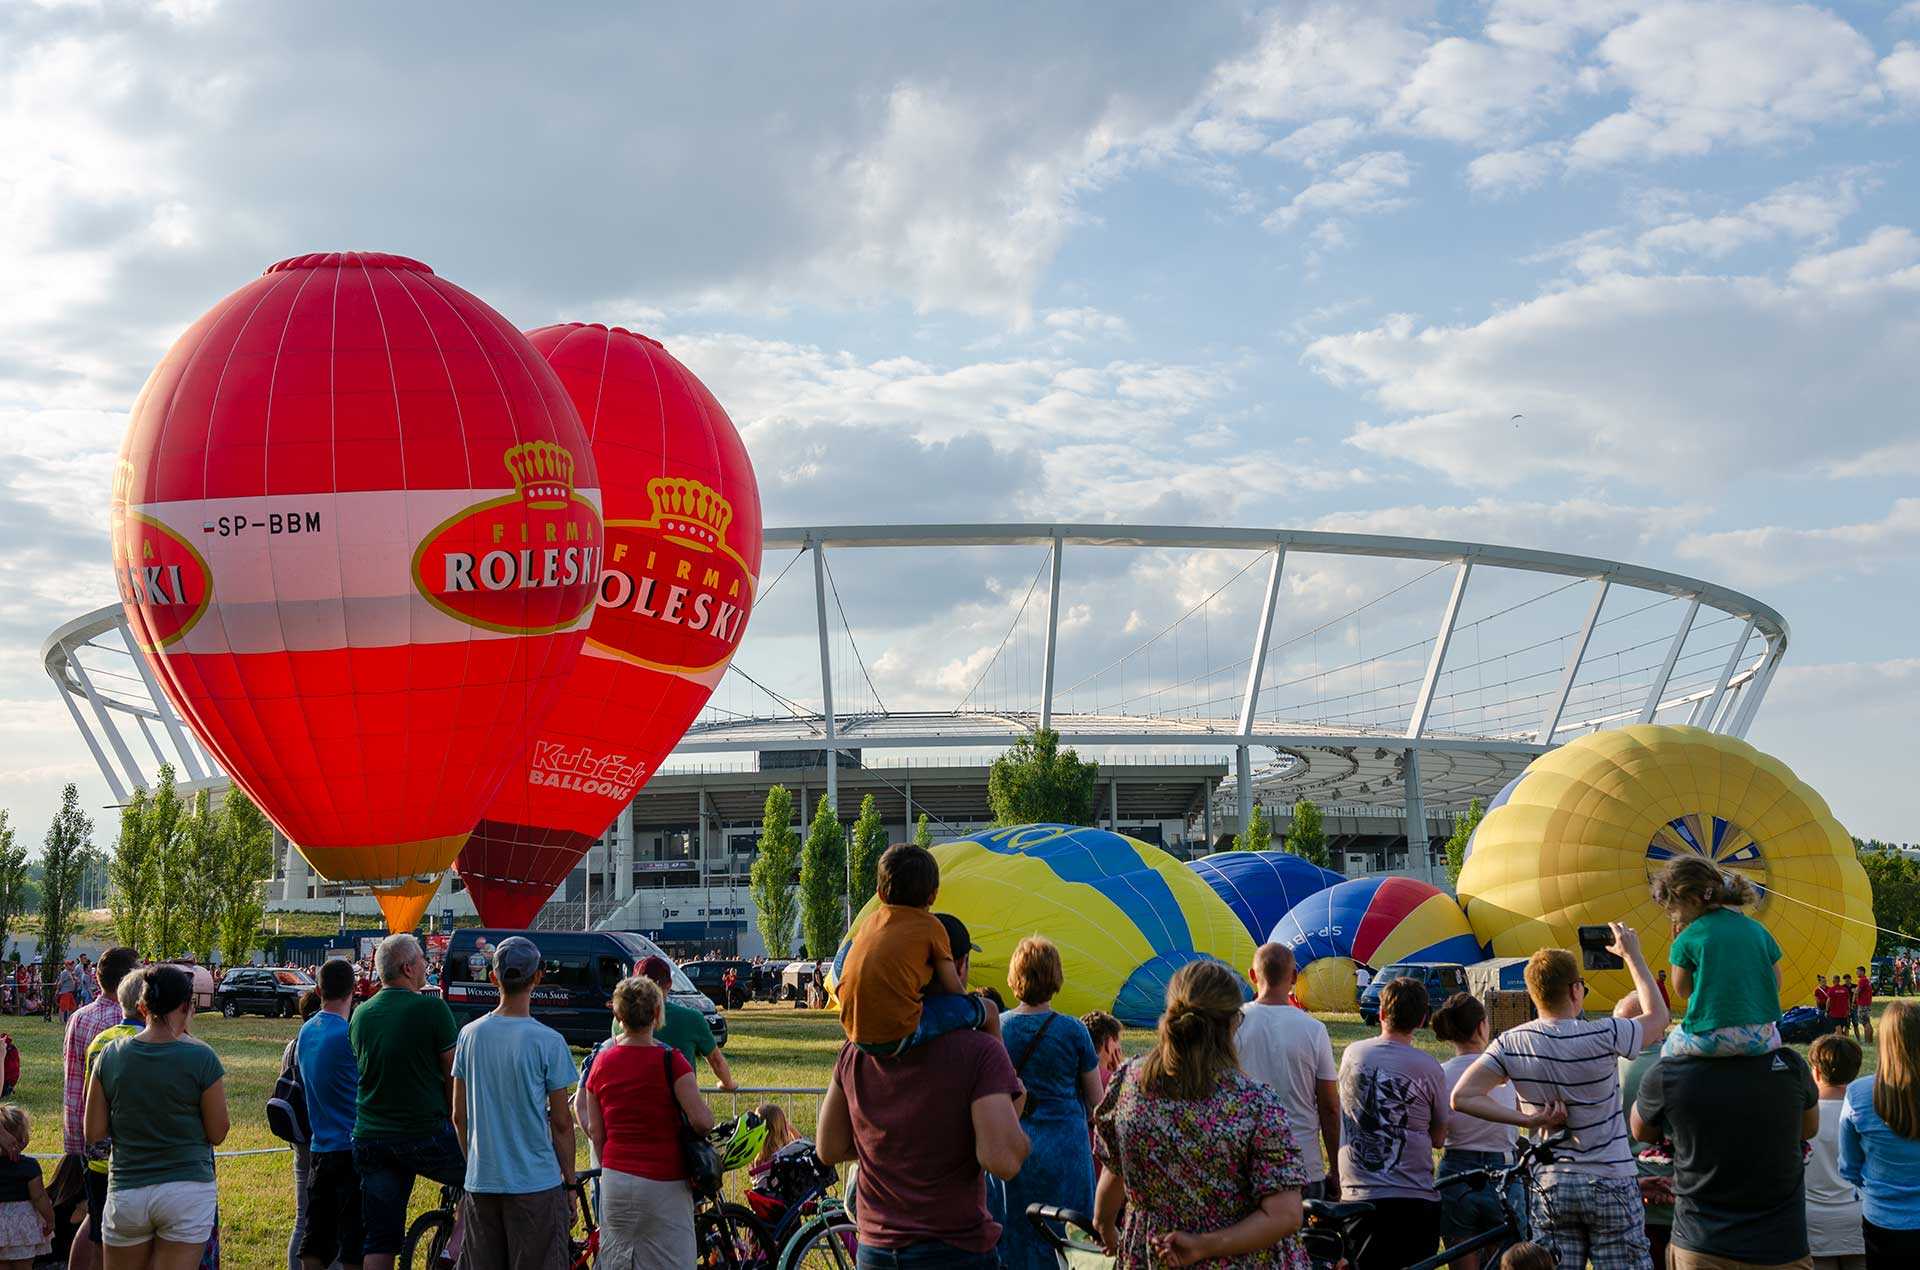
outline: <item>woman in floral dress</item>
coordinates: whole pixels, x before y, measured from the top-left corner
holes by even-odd
[[[1302,1222],[1302,1189],[1306,1178],[1283,1105],[1274,1091],[1240,1073],[1233,1043],[1242,1000],[1233,972],[1214,962],[1196,962],[1180,968],[1170,983],[1155,1049],[1116,1072],[1095,1115],[1096,1153],[1104,1167],[1096,1197],[1096,1223],[1119,1270],[1165,1266],[1310,1268],[1296,1237]],[[1125,1224],[1116,1224],[1124,1200]]]

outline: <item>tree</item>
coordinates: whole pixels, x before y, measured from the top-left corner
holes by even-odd
[[[1019,738],[1009,750],[994,761],[989,773],[989,801],[998,826],[1040,823],[1091,825],[1098,764],[1081,761],[1073,748],[1060,750],[1058,731],[1043,728]]]
[[[1893,956],[1910,944],[1910,940],[1888,930],[1920,935],[1920,862],[1884,842],[1864,841],[1855,838],[1857,854],[1871,886],[1874,921],[1883,929],[1878,934],[1874,953],[1876,957]]]
[[[24,845],[16,845],[14,828],[8,823],[8,812],[0,808],[0,950],[6,947],[12,919],[26,911],[28,895],[28,873],[27,852]]]
[[[1485,814],[1482,802],[1476,798],[1471,803],[1465,814],[1455,819],[1453,830],[1445,845],[1446,859],[1446,870],[1450,887],[1456,887],[1465,862],[1467,845]]]
[[[1271,841],[1272,831],[1266,818],[1262,804],[1255,801],[1247,824],[1234,840],[1234,849],[1240,851],[1262,851],[1267,850]]]
[[[77,785],[70,782],[63,788],[61,805],[46,835],[42,859],[43,868],[41,920],[41,944],[43,995],[47,1017],[51,1018],[56,1005],[55,987],[72,931],[73,910],[84,854],[90,847],[94,823],[81,812]]]
[[[181,951],[195,955],[203,964],[210,964],[217,945],[221,900],[217,884],[225,845],[220,838],[218,824],[210,806],[208,793],[205,789],[196,792],[178,838],[176,868],[180,875],[180,886],[174,902],[179,918],[178,939]]]
[[[800,857],[799,919],[808,956],[816,961],[833,958],[845,928],[843,902],[847,894],[847,866],[845,837],[836,813],[824,796],[820,799]]]
[[[913,839],[915,844],[923,848],[930,849],[933,844],[927,813],[923,812],[919,815]]]
[[[185,809],[177,794],[173,767],[163,764],[152,792],[137,790],[122,810],[120,832],[109,867],[109,905],[120,942],[140,950],[160,955],[153,923],[162,902],[161,861],[172,853]]]
[[[859,815],[853,829],[849,857],[850,910],[855,913],[876,893],[878,861],[889,845],[886,827],[878,812],[874,795],[863,796]]]
[[[800,841],[793,828],[793,796],[782,784],[771,787],[764,804],[762,833],[750,873],[750,890],[756,908],[758,929],[771,957],[787,957],[792,952],[797,902],[792,884],[799,859]]]
[[[152,866],[148,875],[149,902],[144,924],[149,943],[143,950],[151,959],[172,960],[188,955],[191,933],[190,894],[201,881],[199,853],[208,847],[206,799],[198,794],[191,804],[180,800],[169,772],[163,786],[156,788],[147,808],[155,820]]]
[[[1301,857],[1321,868],[1330,868],[1330,859],[1323,826],[1323,817],[1318,807],[1310,800],[1302,798],[1294,804],[1292,820],[1282,844],[1284,850]]]
[[[225,966],[244,963],[257,941],[265,911],[261,891],[273,868],[273,827],[256,805],[236,787],[229,790],[222,800],[215,831],[217,865],[211,872],[210,885],[215,894],[213,932]]]

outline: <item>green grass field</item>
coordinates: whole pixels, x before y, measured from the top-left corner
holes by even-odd
[[[842,1039],[836,1015],[826,1012],[759,1006],[729,1013],[731,1038],[726,1051],[740,1085],[751,1088],[814,1089],[825,1084]],[[282,1264],[293,1212],[291,1155],[283,1152],[222,1158],[218,1174],[226,1265],[265,1270]],[[281,1053],[294,1028],[292,1021],[247,1018],[230,1020],[211,1014],[195,1016],[194,1032],[217,1050],[226,1068],[234,1128],[222,1151],[264,1150],[282,1146],[265,1128],[264,1103],[278,1074]],[[59,1026],[38,1020],[0,1017],[0,1030],[10,1033],[22,1056],[22,1077],[14,1099],[33,1116],[32,1153],[57,1155],[61,1148],[60,1103],[62,1088]],[[806,1093],[712,1095],[715,1112],[723,1119],[766,1100],[781,1103],[802,1132],[812,1132],[819,1097]],[[1318,1015],[1327,1024],[1337,1052],[1373,1032],[1352,1015]],[[1151,1033],[1135,1030],[1126,1035],[1127,1051],[1138,1054],[1151,1043]],[[436,1187],[419,1185],[413,1198],[417,1211],[437,1199]],[[1422,1046],[1442,1058],[1452,1055],[1449,1046],[1429,1040]],[[1873,1071],[1875,1052],[1868,1047],[1866,1071]]]

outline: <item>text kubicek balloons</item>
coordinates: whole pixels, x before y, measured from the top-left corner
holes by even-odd
[[[529,333],[578,407],[602,480],[607,547],[595,614],[586,645],[553,711],[523,738],[522,760],[494,799],[458,860],[458,868],[486,925],[523,928],[674,747],[721,679],[747,627],[760,571],[762,540],[759,492],[746,451],[729,417],[700,382],[656,341],[620,328],[567,323]]]
[[[130,623],[166,695],[233,781],[252,797],[325,880],[372,887],[392,929],[410,929],[514,761],[528,721],[550,710],[584,640],[603,553],[597,472],[575,408],[547,363],[504,317],[416,261],[374,253],[322,253],[281,262],[219,303],[173,344],[137,399],[117,470],[110,528],[117,580]]]

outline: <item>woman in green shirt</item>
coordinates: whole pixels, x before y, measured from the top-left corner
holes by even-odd
[[[187,1034],[193,1010],[193,980],[180,968],[164,964],[146,970],[140,1003],[146,1026],[136,1034],[113,1042],[98,1055],[89,1080],[84,1127],[87,1141],[114,1138],[103,1227],[106,1270],[196,1270],[215,1223],[216,1199],[212,1151],[229,1133],[229,1115],[221,1063],[210,1047]]]

